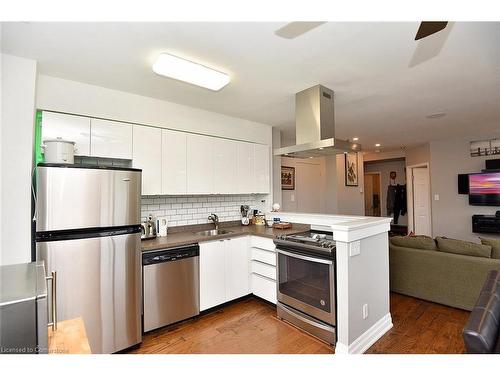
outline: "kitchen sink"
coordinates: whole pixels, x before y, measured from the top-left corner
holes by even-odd
[[[222,229],[212,229],[214,230],[210,230],[198,232],[194,233],[197,235],[206,236],[213,236],[218,235],[234,233],[231,231],[230,231]]]

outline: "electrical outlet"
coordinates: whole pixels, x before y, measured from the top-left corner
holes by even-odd
[[[439,194],[435,194],[434,196],[434,200],[437,201],[439,201],[440,197],[439,198]]]
[[[295,195],[293,194],[291,194],[290,197],[291,202],[295,202]]]
[[[360,241],[357,241],[349,243],[349,253],[350,257],[352,257],[360,254]]]
[[[368,304],[364,304],[362,309],[363,319],[367,319],[369,314],[368,311]]]

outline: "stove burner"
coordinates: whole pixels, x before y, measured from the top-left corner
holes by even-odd
[[[323,249],[325,249],[320,251],[327,251],[332,252],[335,248],[335,242],[331,234],[312,232],[313,231],[290,235],[283,235],[276,238],[281,241],[287,242],[291,244],[302,244],[312,246]]]

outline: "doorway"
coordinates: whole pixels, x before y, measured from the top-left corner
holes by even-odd
[[[408,187],[408,199],[409,227],[411,231],[418,235],[423,235],[432,236],[431,211],[431,203],[430,180],[429,165],[426,163],[421,165],[409,166],[407,171],[409,184]]]
[[[381,216],[381,173],[379,172],[364,173],[364,194],[365,216]]]

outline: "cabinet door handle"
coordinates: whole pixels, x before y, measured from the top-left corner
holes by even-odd
[[[51,288],[52,290],[51,297],[52,321],[48,323],[48,327],[52,327],[53,332],[57,330],[57,273],[56,271],[52,271],[50,276],[44,278],[48,281],[49,279],[51,282]]]

